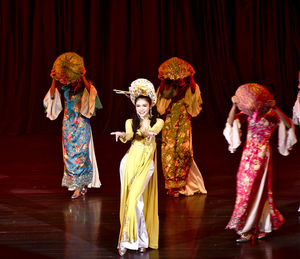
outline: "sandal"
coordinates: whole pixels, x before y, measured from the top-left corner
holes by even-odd
[[[263,232],[259,232],[256,237],[256,239],[260,240],[261,239],[265,238],[266,237],[268,233]]]
[[[78,189],[76,189],[71,197],[72,199],[76,199],[80,197],[81,195],[81,191]]]
[[[250,233],[248,234],[243,234],[239,237],[241,238],[236,239],[236,242],[241,243],[250,241],[252,237],[252,234]]]
[[[87,187],[85,186],[83,187],[82,187],[80,192],[82,196],[86,196],[85,195],[87,192]]]
[[[143,253],[146,252],[146,248],[141,247],[138,249],[139,253]]]
[[[125,254],[127,250],[125,247],[120,247],[118,250],[120,256],[126,255]]]

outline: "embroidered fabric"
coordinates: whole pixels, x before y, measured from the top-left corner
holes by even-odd
[[[93,85],[91,86],[90,93],[85,89],[82,93],[72,97],[72,100],[69,100],[68,90],[66,87],[64,94],[66,96],[65,111],[63,122],[63,149],[65,166],[64,175],[62,182],[62,186],[66,186],[71,191],[79,189],[83,186],[98,188],[101,186],[95,154],[92,133],[88,118],[94,114],[97,92]],[[51,100],[50,89],[44,98],[43,103],[45,108],[46,116],[51,120],[56,119],[63,109],[61,102],[61,96],[58,90],[56,88],[54,98]],[[71,126],[72,125],[77,129],[75,132]],[[75,141],[69,143],[70,138]],[[74,154],[79,154],[75,158]]]

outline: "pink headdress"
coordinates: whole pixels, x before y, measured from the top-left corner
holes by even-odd
[[[275,104],[275,101],[273,100],[273,96],[264,86],[254,83],[249,83],[247,84],[241,85],[236,91],[235,95],[237,98],[237,104],[239,109],[243,112],[248,115],[254,115],[262,114],[266,112],[266,106]]]

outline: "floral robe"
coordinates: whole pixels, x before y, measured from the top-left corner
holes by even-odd
[[[279,138],[279,150],[281,154],[286,155],[293,144],[297,142],[292,128],[287,131],[277,115],[273,110],[271,110],[261,118],[256,119],[252,117],[247,117],[248,125],[248,130],[246,143],[243,152],[237,175],[236,196],[235,206],[230,220],[226,228],[235,230],[239,234],[247,233],[254,230],[267,233],[279,228],[284,222],[284,218],[276,208],[273,201],[272,180],[272,162],[271,149],[269,143],[269,139],[280,121]],[[240,143],[239,134],[238,132],[240,127],[239,119],[236,119],[232,127],[227,123],[224,134],[229,144],[229,150],[233,153]],[[238,118],[241,118],[242,114],[238,114]]]
[[[100,101],[97,96],[97,91],[92,85],[89,93],[85,88],[80,90],[75,94],[70,94],[70,86],[63,86],[62,90],[65,100],[62,133],[63,159],[64,161],[64,174],[61,185],[66,187],[70,190],[80,189],[84,186],[93,187],[100,187],[100,183],[93,142],[92,137],[92,133],[89,118],[94,114],[95,108],[102,108]],[[56,89],[54,101],[51,99],[49,91],[44,100],[44,105],[46,109],[47,116],[51,119],[56,119],[62,109],[59,91]]]
[[[166,117],[165,121],[165,125],[162,132],[162,148],[161,152],[162,158],[162,165],[165,178],[165,188],[168,189],[176,188],[185,187],[186,183],[186,176],[189,171],[192,164],[193,158],[193,151],[191,143],[192,135],[191,119],[189,114],[188,114],[184,105],[184,100],[180,99],[179,101],[173,103]]]
[[[193,158],[192,135],[191,117],[197,116],[200,112],[202,108],[201,106],[202,102],[200,90],[197,84],[194,94],[189,87],[181,98],[176,96],[171,99],[164,98],[159,91],[157,92],[158,98],[157,107],[159,114],[166,114],[165,123],[162,132],[162,139],[161,152],[163,173],[165,178],[165,189],[181,189],[180,193],[186,195],[192,195],[198,192],[203,193],[207,193],[202,176]]]

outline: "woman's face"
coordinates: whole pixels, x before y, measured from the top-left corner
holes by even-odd
[[[142,118],[146,117],[147,116],[148,116],[150,108],[150,104],[147,99],[143,98],[139,98],[139,100],[138,98],[135,105],[137,114]]]

